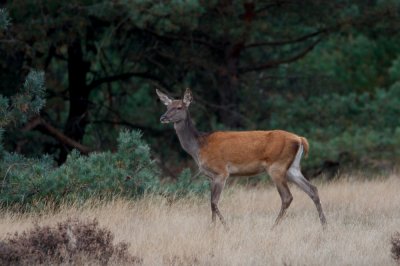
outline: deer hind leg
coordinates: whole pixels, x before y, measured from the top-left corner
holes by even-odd
[[[313,185],[305,178],[301,172],[299,167],[294,164],[292,164],[292,166],[288,169],[287,174],[287,176],[288,180],[289,180],[295,184],[309,196],[313,201],[317,209],[321,223],[324,227],[325,227],[327,223],[326,220],[321,204],[317,188]]]
[[[275,168],[275,170],[272,166],[271,168],[268,172],[275,184],[279,193],[281,200],[281,208],[279,213],[272,228],[276,227],[281,221],[285,214],[293,199],[293,197],[288,187],[284,170],[280,170],[283,168]]]

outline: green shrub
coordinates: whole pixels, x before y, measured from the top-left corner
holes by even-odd
[[[176,181],[172,183],[166,184],[164,189],[164,193],[178,197],[182,197],[188,195],[188,194],[201,195],[209,191],[209,183],[207,177],[201,176],[199,180],[194,180],[190,169],[186,168],[181,172]]]
[[[0,205],[7,206],[18,204],[25,206],[41,207],[44,203],[49,201],[57,203],[68,201],[83,201],[91,197],[105,197],[120,196],[134,198],[142,195],[147,192],[152,192],[160,190],[157,167],[150,157],[150,149],[142,139],[139,131],[121,131],[118,140],[118,150],[113,153],[108,151],[91,153],[88,157],[80,155],[77,151],[73,151],[62,166],[57,167],[51,158],[45,156],[39,159],[29,159],[15,153],[5,153],[4,159],[0,162],[2,179],[0,195]]]

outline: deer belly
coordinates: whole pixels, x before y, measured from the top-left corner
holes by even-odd
[[[266,170],[266,166],[264,162],[250,162],[248,163],[240,163],[242,164],[234,163],[227,163],[227,168],[226,166],[228,173],[232,176],[247,176],[256,175],[265,171]]]

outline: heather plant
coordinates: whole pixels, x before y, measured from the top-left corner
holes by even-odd
[[[143,263],[140,258],[133,256],[128,253],[128,244],[124,242],[113,244],[114,235],[107,228],[100,228],[96,220],[90,221],[84,221],[68,219],[66,221],[60,222],[54,226],[43,226],[35,225],[33,229],[12,235],[0,242],[0,264],[3,265],[64,265],[82,265],[87,263],[99,265],[107,265],[111,263],[114,265],[133,265]]]
[[[391,253],[394,260],[400,265],[400,233],[398,232],[392,236],[391,241],[392,246],[391,249]]]

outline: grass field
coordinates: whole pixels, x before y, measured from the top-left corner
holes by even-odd
[[[143,259],[143,265],[396,265],[390,254],[390,238],[395,231],[400,231],[400,176],[394,174],[388,178],[361,181],[357,178],[351,178],[324,184],[317,184],[323,206],[328,222],[328,229],[322,230],[313,202],[302,192],[291,185],[294,199],[284,220],[274,231],[270,230],[280,207],[280,200],[277,192],[273,186],[250,188],[231,186],[224,191],[220,205],[220,210],[225,216],[230,228],[227,233],[219,222],[215,228],[210,225],[211,215],[208,198],[189,198],[171,202],[164,198],[149,196],[137,202],[122,200],[106,203],[91,203],[82,208],[64,207],[57,212],[23,215],[3,211],[0,215],[0,239],[5,238],[7,234],[31,228],[35,222],[41,224],[52,224],[70,217],[86,220],[96,218],[101,226],[110,229],[115,236],[115,242],[124,241],[130,244],[129,253]]]

